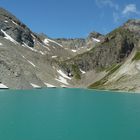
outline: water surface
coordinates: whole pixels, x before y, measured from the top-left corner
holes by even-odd
[[[38,90],[24,90],[26,91],[14,90],[0,91],[0,140],[140,140],[140,94],[113,93],[111,92],[88,90],[80,89],[42,89]]]

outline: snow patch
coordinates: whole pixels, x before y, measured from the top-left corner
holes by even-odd
[[[53,40],[49,39],[47,39],[47,40],[56,44],[61,47],[64,47],[62,45]]]
[[[32,87],[37,88],[41,88],[41,87],[35,84],[31,83],[30,83]]]
[[[31,35],[35,40],[36,38],[32,33]]]
[[[11,20],[13,24],[15,24],[17,26],[19,25],[15,22],[16,21]]]
[[[32,62],[28,60],[27,61],[34,67],[36,67],[36,65]]]
[[[11,41],[12,42],[16,44],[18,44],[18,42],[16,41],[4,31],[1,29],[1,32],[4,33],[5,37],[4,38]]]
[[[25,56],[22,55],[23,58],[26,59]]]
[[[71,50],[71,51],[76,53],[78,51],[76,50]]]
[[[44,41],[44,44],[49,45],[49,43],[48,39],[44,39],[43,43]]]
[[[101,42],[99,39],[93,38],[93,41],[95,41],[99,43],[100,42]]]
[[[0,47],[1,46],[4,44],[0,43]]]
[[[43,42],[47,45],[49,45],[49,42],[52,42],[56,44],[61,47],[64,47],[62,45],[53,40],[46,38],[46,40],[45,38]]]
[[[36,41],[36,38],[31,32],[32,39],[33,37],[34,45]]]
[[[33,67],[36,67],[36,65],[32,62],[27,59],[28,58],[24,58],[26,57],[22,55],[22,57],[28,61]]]
[[[52,56],[52,58],[57,58],[57,56]]]
[[[1,83],[0,84],[0,89],[7,89],[9,88],[5,85]]]
[[[21,46],[26,47],[31,50],[35,52],[39,52],[37,50],[33,48],[28,46],[27,44],[23,42],[24,45]]]
[[[8,23],[8,21],[6,20],[3,22]]]
[[[53,85],[48,83],[43,83],[48,87],[57,87]]]
[[[57,70],[58,73],[65,78],[69,79],[70,80],[72,79],[66,75],[62,70]]]
[[[39,52],[43,55],[45,55],[45,53],[41,51]]]
[[[87,48],[87,51],[89,51],[93,48]]]
[[[59,76],[58,80],[57,78],[54,79],[64,84],[69,85],[67,81],[64,77],[60,76]]]
[[[43,47],[47,49],[49,51],[51,51],[48,47],[44,45],[40,43],[42,45],[43,45]],[[48,46],[49,46],[49,45],[48,44]]]
[[[80,70],[82,73],[83,74],[87,73],[86,72],[80,69]]]

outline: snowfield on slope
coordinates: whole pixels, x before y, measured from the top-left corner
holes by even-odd
[[[37,88],[41,88],[41,87],[35,84],[31,83],[30,83],[32,87]]]
[[[71,51],[76,53],[78,51],[76,50],[71,50]]]
[[[36,67],[36,65],[32,62],[28,60],[27,61],[34,67]]]
[[[99,43],[100,42],[101,42],[99,39],[93,38],[93,40]]]
[[[61,47],[64,47],[62,45],[53,40],[46,38],[46,40],[45,38],[43,42],[47,45],[49,46],[49,42],[55,43],[56,44]]]
[[[57,87],[53,85],[48,83],[43,83],[48,87]]]
[[[15,44],[20,44],[16,41],[9,35],[3,30],[1,28],[1,32],[6,36],[4,38],[8,40],[9,40]]]
[[[69,85],[69,82],[68,84],[67,79],[63,78],[65,77],[60,76],[57,78],[55,78],[55,80],[67,85]]]
[[[0,89],[7,89],[9,88],[5,85],[1,83],[0,84]]]
[[[58,73],[65,78],[69,79],[70,80],[72,79],[66,75],[62,70],[57,70]]]

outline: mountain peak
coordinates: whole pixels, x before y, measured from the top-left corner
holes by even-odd
[[[90,33],[88,37],[91,38],[98,38],[103,35],[97,32],[94,31]]]
[[[6,10],[2,8],[0,8],[0,36],[5,36],[3,37],[10,36],[9,39],[12,38],[12,40],[14,40],[19,43],[21,44],[26,43],[28,46],[33,47],[34,45],[33,38],[32,38],[30,29],[24,24],[17,19],[16,17]]]
[[[140,19],[129,19],[124,25],[123,27],[130,30],[130,31],[137,32],[137,34],[140,30]]]
[[[140,21],[140,19],[130,19],[125,23],[139,23]]]
[[[2,16],[6,18],[15,19],[13,20],[18,20],[16,17],[7,10],[1,7],[0,8],[0,16]]]

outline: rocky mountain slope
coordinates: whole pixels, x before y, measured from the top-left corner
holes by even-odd
[[[0,7],[0,87],[2,88],[7,87],[13,89],[24,89],[46,87],[76,87],[105,89],[135,91],[140,91],[139,81],[140,81],[140,36],[140,20],[130,20],[120,27],[105,36],[95,32],[90,33],[87,38],[77,39],[68,39],[62,38],[54,39],[50,38],[44,34],[40,34],[32,32],[29,28],[13,15],[4,9]]]
[[[63,46],[54,41],[47,38],[45,38],[42,40],[35,34],[24,24],[17,19],[17,18],[7,11],[1,8],[0,11],[0,82],[4,85],[5,85],[9,88],[16,88],[23,89],[27,88],[52,86],[54,85],[51,85],[52,80],[55,85],[55,86],[59,86],[63,85],[57,80],[54,79],[58,77],[59,77],[60,73],[58,73],[59,69],[56,69],[54,64],[53,64],[58,56],[60,60],[64,60],[72,56],[68,51],[63,48]]]
[[[104,37],[104,35],[100,35],[102,34],[96,32],[92,32],[86,39],[84,38],[71,39],[59,38],[54,40],[61,44],[68,50],[74,52],[75,56],[74,54],[75,57],[77,54],[80,54],[90,50],[91,49],[97,45],[95,44],[101,43],[99,42],[103,41]]]
[[[58,41],[52,39],[43,34],[37,34],[31,31],[29,28],[13,15],[4,9],[0,7],[0,81],[0,85],[3,89],[4,86],[9,88],[18,89],[36,88],[43,87],[71,87],[71,78],[66,75],[57,64],[59,61],[63,61],[74,57],[77,53],[81,53],[79,48],[68,48],[69,45],[66,45]],[[85,45],[85,51],[87,51],[86,44]],[[79,41],[80,45],[83,43]]]
[[[86,80],[83,85],[87,85],[89,88],[108,89],[134,91],[139,91],[139,67],[138,69],[139,63],[139,45],[140,31],[139,33],[140,27],[140,20],[130,20],[122,26],[115,30],[105,36],[104,41],[100,43],[95,47],[91,50],[75,57],[69,60],[62,63],[61,64],[62,68],[68,73],[72,73],[76,78],[81,79],[78,81],[83,81],[82,74],[81,70],[82,71],[86,71],[84,72],[89,73],[89,71],[94,71],[94,73],[92,73],[86,76],[85,77],[90,80]],[[96,77],[101,74],[102,72],[102,76],[98,79]],[[91,84],[91,80],[92,79],[94,80],[93,84]],[[75,86],[79,86],[81,84],[80,82]]]

